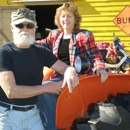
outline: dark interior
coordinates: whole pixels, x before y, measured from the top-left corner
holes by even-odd
[[[38,27],[36,33],[36,34],[40,34],[40,36],[38,35],[36,35],[36,39],[40,39],[44,38],[48,35],[49,31],[48,29],[53,29],[57,28],[54,24],[54,15],[55,17],[56,8],[57,8],[61,5],[45,5],[41,6],[28,6],[26,7],[32,10],[35,10],[36,14],[36,18]]]

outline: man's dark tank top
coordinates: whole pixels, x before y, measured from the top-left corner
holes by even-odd
[[[69,65],[70,65],[69,54],[69,47],[70,39],[62,39],[59,47],[58,52],[59,59]]]

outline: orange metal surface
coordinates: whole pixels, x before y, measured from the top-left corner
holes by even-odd
[[[128,93],[130,90],[130,74],[111,74],[105,83],[101,83],[100,81],[100,77],[94,75],[92,76],[87,76],[85,75],[79,76],[80,83],[73,91],[73,93],[69,93],[68,90],[68,88],[65,88],[60,95],[57,102],[56,111],[56,125],[58,129],[63,130],[70,130],[71,125],[74,120],[75,119],[79,117],[83,117],[84,113],[87,109],[90,104],[91,103],[95,103],[99,101],[103,101],[107,100],[109,95],[115,95],[118,93]]]
[[[53,69],[46,67],[43,68],[43,73],[44,77],[42,81],[46,81],[51,79],[50,78],[52,74],[54,71]]]

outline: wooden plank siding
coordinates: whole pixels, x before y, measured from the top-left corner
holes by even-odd
[[[80,13],[82,17],[81,29],[82,28],[84,28],[89,30],[92,31],[95,37],[95,41],[97,42],[102,41],[106,41],[112,43],[112,41],[111,39],[115,37],[115,36],[120,38],[122,43],[126,44],[125,45],[125,50],[129,52],[130,52],[130,36],[126,35],[122,30],[113,23],[113,19],[123,10],[126,5],[130,5],[130,0],[73,0],[73,1],[78,7]]]

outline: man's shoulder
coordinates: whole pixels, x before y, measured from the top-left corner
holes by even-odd
[[[11,54],[12,50],[12,45],[11,44],[13,43],[10,42],[8,43],[6,43],[2,45],[0,45],[0,57],[3,56],[5,56],[6,54],[6,56]]]
[[[43,46],[39,44],[35,44],[35,43],[31,45],[33,49],[34,48],[36,51],[41,52],[39,51],[44,52],[49,50],[50,51],[49,49],[44,46]]]
[[[0,49],[6,49],[6,50],[10,48],[12,43],[13,42],[10,42],[0,45]]]
[[[35,43],[31,45],[34,49],[45,49],[43,48],[45,47],[40,44],[35,44]]]

